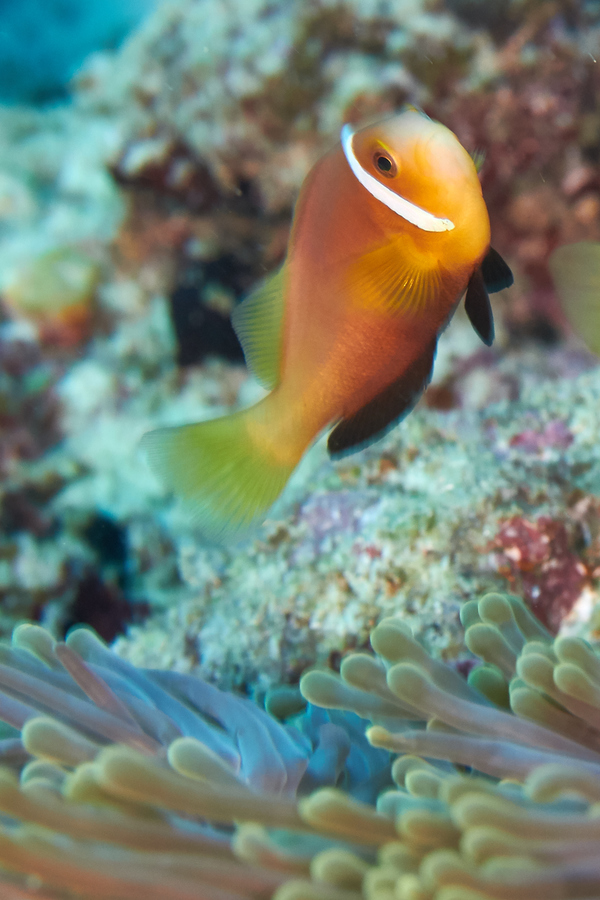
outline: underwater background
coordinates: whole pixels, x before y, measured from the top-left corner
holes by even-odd
[[[76,4],[72,1],[43,7],[12,6],[4,21],[5,101],[0,110],[0,468],[0,630],[6,635],[22,619],[39,621],[60,637],[75,623],[88,623],[135,663],[200,672],[220,684],[249,690],[295,679],[306,666],[363,645],[380,616],[401,613],[430,648],[448,660],[462,655],[457,615],[462,602],[489,589],[517,591],[548,625],[593,634],[600,527],[596,360],[566,328],[546,262],[559,244],[600,238],[600,120],[595,42],[600,22],[594,3],[253,3]],[[228,316],[237,303],[284,258],[294,202],[306,172],[338,138],[341,125],[385,117],[409,101],[453,129],[467,149],[484,157],[481,180],[492,223],[492,241],[515,272],[515,286],[493,297],[497,337],[492,349],[483,348],[461,309],[441,338],[432,384],[414,413],[383,441],[333,464],[321,443],[308,455],[265,525],[235,547],[209,546],[150,471],[138,444],[152,427],[198,421],[253,402],[262,391],[249,376]],[[37,33],[24,51],[26,24]],[[98,45],[82,59],[92,34]]]
[[[0,0],[0,639],[0,718],[8,723],[0,749],[0,865],[7,898],[198,898],[279,897],[283,900],[430,900],[600,897],[597,818],[600,799],[600,663],[593,644],[600,636],[600,371],[597,358],[568,324],[547,264],[558,246],[600,238],[600,4],[594,0],[47,0]],[[384,118],[411,103],[449,127],[477,159],[495,247],[511,266],[516,283],[492,297],[497,340],[484,348],[461,307],[440,339],[432,383],[412,413],[382,440],[354,455],[331,462],[323,438],[310,450],[264,524],[235,545],[212,545],[149,469],[138,443],[153,428],[208,419],[247,406],[264,395],[248,371],[229,316],[240,301],[284,260],[295,200],[308,170],[338,140],[341,127]],[[407,660],[431,688],[447,694],[426,701],[414,672],[390,674]],[[474,769],[485,774],[473,787],[486,811],[462,801]],[[320,813],[312,789],[339,790]],[[99,873],[110,857],[116,880],[105,883]],[[507,845],[519,827],[532,845]],[[375,810],[376,795],[386,786],[394,788]]]

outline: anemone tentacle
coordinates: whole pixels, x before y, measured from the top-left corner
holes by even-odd
[[[9,724],[0,744],[0,887],[6,900],[164,900],[359,900],[589,900],[600,895],[600,656],[593,646],[572,638],[552,638],[516,597],[491,593],[463,608],[466,644],[483,659],[465,681],[453,668],[430,658],[401,621],[386,618],[372,631],[373,654],[350,654],[338,674],[320,669],[305,673],[298,690],[282,689],[267,699],[266,708],[279,711],[279,720],[245,698],[227,694],[193,676],[138,669],[113,654],[89,630],[76,630],[63,645],[38,626],[21,626],[0,653],[0,718]]]

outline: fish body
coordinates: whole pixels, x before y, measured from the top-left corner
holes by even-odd
[[[238,307],[233,319],[250,367],[271,392],[253,408],[212,422],[161,430],[145,437],[150,460],[158,475],[193,507],[206,533],[218,539],[234,535],[265,514],[315,436],[333,425],[327,446],[332,454],[349,452],[380,436],[413,406],[430,378],[438,336],[467,288],[466,310],[485,343],[493,340],[493,323],[485,281],[507,285],[511,279],[509,268],[490,247],[490,225],[475,165],[455,136],[446,128],[412,109],[355,134],[345,126],[341,144],[324,156],[307,176],[299,196],[285,264],[275,277]]]

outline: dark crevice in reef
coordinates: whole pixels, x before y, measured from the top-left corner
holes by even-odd
[[[231,324],[229,313],[206,302],[206,290],[216,285],[237,297],[245,291],[249,282],[247,268],[233,257],[225,256],[204,265],[189,266],[182,274],[170,297],[170,309],[177,345],[177,361],[180,366],[200,364],[208,355],[215,355],[233,362],[243,362],[244,357],[241,346]]]
[[[88,624],[106,641],[110,643],[120,634],[124,632],[128,624],[141,622],[149,613],[149,605],[144,602],[131,602],[117,585],[103,579],[101,575],[90,569],[83,576],[77,587],[73,601],[70,606],[63,626],[65,634],[75,625]]]

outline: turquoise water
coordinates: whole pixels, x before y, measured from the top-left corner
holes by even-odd
[[[5,0],[0,6],[2,22],[0,33],[0,97],[4,103],[50,103],[67,99],[70,79],[85,59],[92,53],[118,47],[127,35],[154,6],[147,0],[129,0],[125,2],[85,3],[69,0],[17,3]]]

